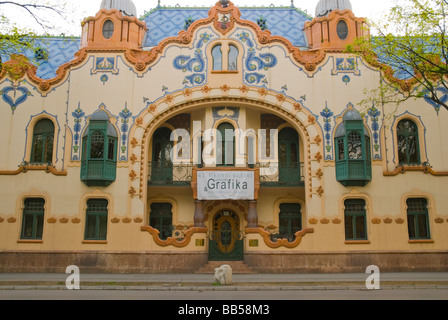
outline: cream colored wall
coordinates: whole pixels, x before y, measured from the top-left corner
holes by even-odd
[[[28,83],[22,83],[34,94],[12,114],[8,107],[0,108],[0,133],[1,139],[0,171],[16,171],[26,154],[26,129],[31,117],[46,112],[54,117],[59,125],[56,167],[58,171],[67,171],[67,176],[56,176],[42,171],[24,173],[17,175],[0,175],[0,228],[0,250],[142,250],[205,251],[206,247],[196,247],[194,240],[186,248],[158,247],[149,233],[139,229],[146,223],[150,201],[172,200],[176,205],[175,224],[193,224],[194,206],[190,188],[145,188],[146,181],[132,180],[128,176],[133,169],[139,175],[139,163],[119,162],[116,182],[106,188],[89,188],[80,181],[80,162],[70,160],[74,122],[71,114],[79,105],[88,117],[102,105],[115,117],[127,106],[135,118],[154,103],[158,110],[145,116],[144,123],[179,103],[200,98],[201,109],[192,111],[192,120],[203,121],[203,130],[213,127],[212,107],[226,105],[217,101],[208,103],[200,92],[194,92],[192,96],[182,96],[185,73],[172,67],[173,60],[180,55],[192,55],[195,50],[192,45],[181,48],[177,45],[168,45],[151,69],[140,73],[135,72],[122,53],[94,53],[82,64],[70,72],[69,79],[43,97]],[[382,124],[382,161],[375,161],[373,167],[373,180],[366,187],[347,188],[336,182],[334,162],[313,160],[317,152],[323,153],[324,142],[307,146],[302,138],[301,155],[307,166],[311,166],[312,177],[306,176],[306,189],[262,188],[258,202],[259,222],[264,226],[278,223],[278,204],[282,201],[296,201],[303,204],[304,227],[315,228],[314,234],[307,234],[298,248],[287,250],[308,251],[388,250],[446,250],[448,241],[448,219],[447,177],[437,177],[421,172],[408,172],[391,177],[383,176],[385,170],[394,171],[391,124],[386,122]],[[313,74],[291,59],[285,48],[278,44],[264,48],[258,43],[260,51],[274,53],[279,59],[278,65],[266,73],[269,84],[267,90],[276,93],[264,96],[253,90],[245,94],[250,99],[269,102],[273,106],[281,105],[275,97],[286,83],[289,89],[283,95],[302,103],[304,107],[317,117],[318,124],[323,127],[321,112],[327,105],[339,118],[350,102],[357,108],[365,89],[375,88],[380,74],[362,63],[358,64],[360,76],[348,73],[352,81],[346,85],[342,80],[343,73],[332,75],[334,57],[346,57],[342,54],[329,54]],[[442,109],[437,116],[433,108],[421,101],[407,101],[396,112],[398,116],[407,113],[419,116],[426,136],[420,138],[425,145],[428,160],[435,171],[448,171],[448,137],[444,129],[448,121],[448,113]],[[433,243],[408,243],[407,224],[387,223],[373,224],[372,219],[401,218],[406,221],[406,213],[403,205],[407,196],[427,197],[430,201],[430,225]],[[369,204],[367,218],[369,244],[345,244],[342,203],[345,197],[366,197]],[[110,200],[108,244],[83,244],[85,216],[84,202],[90,197],[104,197]],[[47,205],[43,243],[18,243],[21,225],[21,198],[41,196],[47,200]],[[237,98],[243,94],[239,89],[242,85],[243,74],[241,70],[235,74],[208,74],[209,97],[229,96]],[[110,80],[104,84],[100,81],[101,72],[92,75],[94,56],[117,57],[119,75],[108,74]],[[252,107],[241,107],[238,122],[241,129],[260,128],[260,114],[255,103]],[[130,144],[128,157],[133,153],[139,156],[151,147],[151,142],[141,145],[144,129],[135,127],[129,131],[139,142],[134,149]],[[259,238],[259,247],[249,247],[247,251],[270,250],[258,235],[248,235],[247,239]],[[307,192],[310,177],[314,186],[323,185],[323,195]],[[298,116],[308,130],[322,136],[323,132],[314,128],[299,112]],[[284,114],[273,109],[273,113],[292,121],[293,111],[284,109]],[[129,193],[131,186],[137,191],[143,186],[143,197],[132,197]],[[196,36],[204,31],[217,35],[213,28],[205,27],[197,29]],[[176,97],[174,101],[156,103],[171,94]],[[317,169],[323,169],[323,176],[319,179],[316,175]],[[439,216],[446,221],[440,224],[433,222]],[[47,223],[52,216],[58,220],[55,224]],[[393,108],[387,108],[382,114],[392,114]],[[77,217],[82,221],[78,225],[70,221]],[[60,218],[69,218],[69,223],[59,223]],[[119,119],[111,118],[112,122],[119,128]],[[317,219],[317,225],[310,224],[311,217]],[[120,218],[120,223],[111,223],[112,218]],[[131,223],[122,223],[123,218],[131,218]],[[335,218],[341,219],[341,224],[332,223]],[[222,90],[223,84],[230,87],[230,91]],[[329,224],[321,223],[323,218],[330,220]],[[83,131],[87,124],[83,117],[82,123]],[[168,88],[168,92],[161,91],[164,85]],[[17,222],[7,222],[12,216]],[[144,222],[133,222],[140,217]],[[0,87],[8,85],[6,80]],[[160,119],[160,124],[168,119]]]

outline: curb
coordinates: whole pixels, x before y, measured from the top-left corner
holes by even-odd
[[[330,286],[273,286],[240,286],[236,285],[224,286],[147,286],[143,285],[139,286],[121,286],[115,285],[111,286],[105,285],[93,285],[91,286],[81,285],[80,290],[85,291],[89,290],[92,291],[149,291],[197,291],[201,292],[206,291],[308,291],[345,290],[368,291],[372,291],[360,286]],[[58,285],[9,285],[4,286],[0,286],[0,291],[25,290],[51,290],[56,291],[58,290],[69,291],[66,286]],[[448,290],[448,285],[383,285],[380,290],[416,290],[431,289]]]

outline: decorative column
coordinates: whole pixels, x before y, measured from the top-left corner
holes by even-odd
[[[205,228],[205,216],[203,210],[203,201],[197,200],[195,200],[195,207],[194,222],[194,226],[200,228]]]
[[[255,200],[247,202],[249,203],[249,205],[247,219],[248,220],[247,227],[248,228],[258,228],[258,220],[257,201]]]

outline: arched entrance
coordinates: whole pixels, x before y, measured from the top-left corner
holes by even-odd
[[[239,261],[244,259],[244,245],[243,234],[240,228],[240,218],[233,210],[225,209],[217,212],[213,219],[213,224],[210,230],[209,241],[209,261]]]

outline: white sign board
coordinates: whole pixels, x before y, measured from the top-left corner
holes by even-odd
[[[198,200],[254,200],[254,178],[255,176],[253,171],[197,171],[197,180]]]

